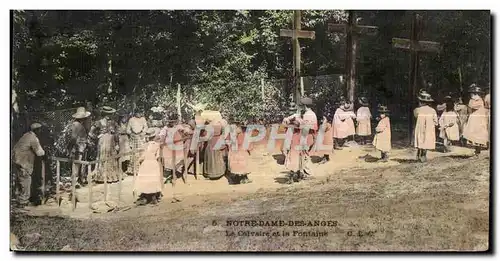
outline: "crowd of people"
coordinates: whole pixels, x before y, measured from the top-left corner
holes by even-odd
[[[91,113],[81,106],[73,115],[68,157],[75,160],[86,160],[90,140],[96,140],[98,165],[89,173],[78,164],[73,164],[73,174],[78,178],[79,186],[85,186],[91,181],[96,183],[115,182],[128,175],[136,177],[134,190],[138,196],[137,204],[157,203],[161,199],[165,176],[174,179],[189,169],[196,173],[197,159],[204,165],[200,171],[206,179],[218,179],[226,175],[229,184],[243,184],[252,182],[249,178],[252,169],[248,161],[255,144],[247,142],[256,137],[254,125],[244,122],[227,119],[220,112],[205,110],[206,104],[191,105],[195,114],[190,121],[182,121],[177,113],[169,112],[165,115],[146,119],[140,111],[136,111],[131,115],[127,113],[117,113],[116,109],[106,106],[100,108],[100,119],[90,123]],[[286,138],[282,151],[285,156],[285,165],[289,172],[289,182],[299,181],[312,174],[311,159],[312,154],[321,156],[321,164],[329,162],[333,151],[342,149],[347,141],[354,140],[355,134],[360,145],[368,144],[372,135],[372,119],[376,121],[372,144],[381,153],[380,162],[387,162],[391,148],[391,132],[390,111],[386,105],[378,105],[375,119],[370,110],[368,97],[360,96],[357,101],[358,106],[356,111],[353,102],[342,98],[332,117],[327,111],[319,121],[313,109],[314,100],[304,96],[298,105],[292,104],[288,116],[281,122]],[[476,156],[489,144],[490,94],[484,95],[483,89],[474,84],[469,87],[470,98],[468,105],[464,105],[461,98],[444,97],[443,102],[434,107],[434,99],[423,89],[418,94],[419,105],[415,110],[414,146],[417,150],[416,160],[424,163],[427,159],[427,151],[436,149],[436,139],[442,139],[445,152],[449,152],[452,144],[472,145]],[[45,153],[37,137],[41,123],[32,123],[28,132],[14,145],[13,154],[17,196],[19,207],[25,207],[29,202],[31,178],[35,157],[44,157]],[[275,134],[267,128],[263,136],[273,140]],[[206,131],[205,126],[210,126],[210,133]]]

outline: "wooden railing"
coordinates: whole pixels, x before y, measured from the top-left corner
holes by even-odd
[[[79,167],[83,169],[83,168],[87,167],[87,172],[89,200],[89,209],[91,209],[93,201],[92,198],[92,165],[95,165],[94,171],[99,171],[99,165],[111,160],[117,160],[122,157],[129,156],[133,156],[130,164],[134,164],[138,159],[137,154],[143,152],[144,148],[140,148],[127,152],[104,158],[98,159],[93,161],[77,160],[68,158],[56,157],[49,157],[49,159],[56,161],[56,202],[60,208],[61,197],[60,182],[61,178],[60,171],[61,162],[72,164],[71,183],[71,191],[72,195],[71,199],[72,209],[74,211],[76,207],[76,186],[77,178],[75,169]],[[189,148],[187,151],[184,146],[186,140],[191,139],[188,137],[177,141],[183,141],[183,148],[184,158],[183,165],[184,163],[183,180],[187,181],[188,169],[187,161]],[[200,147],[198,143],[195,152],[195,165],[192,166],[195,168],[194,174],[196,179],[200,172]],[[172,150],[171,166],[173,166],[172,177],[172,183],[175,185],[177,177],[176,172],[178,165],[176,162],[176,151]],[[160,160],[161,168],[160,179],[161,187],[164,187],[163,175],[164,163],[164,144],[160,148]],[[104,178],[104,200],[107,201],[108,191],[107,172],[103,170]],[[123,173],[119,169],[118,194],[118,202],[121,198],[122,184],[122,177]],[[45,164],[42,164],[42,197],[45,197]],[[136,197],[135,186],[137,178],[137,174],[138,170],[134,168],[133,185],[133,196]]]

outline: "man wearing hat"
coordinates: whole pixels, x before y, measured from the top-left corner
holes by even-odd
[[[418,95],[419,107],[414,110],[414,115],[416,119],[416,122],[414,134],[414,146],[418,149],[417,156],[417,160],[424,163],[427,159],[426,155],[428,150],[435,149],[436,136],[435,134],[436,130],[435,128],[438,124],[438,120],[436,111],[429,105],[433,102],[432,96],[422,89]]]
[[[134,150],[141,149],[145,142],[145,134],[148,128],[147,120],[143,117],[142,112],[136,111],[133,116],[129,119],[127,127],[127,134],[129,134],[131,149]],[[137,154],[133,154],[131,164],[134,175],[137,173],[138,167],[138,161]]]
[[[13,168],[15,172],[15,177],[17,192],[17,202],[19,207],[23,208],[28,205],[31,192],[31,177],[35,160],[35,156],[41,157],[45,155],[45,152],[41,146],[38,137],[42,125],[39,123],[33,123],[30,127],[30,131],[24,134],[14,146],[13,149],[13,156],[14,164]]]
[[[290,148],[287,154],[285,165],[292,172],[292,180],[296,181],[303,178],[303,174],[313,175],[310,166],[310,159],[309,152],[311,147],[314,143],[316,131],[318,130],[317,115],[311,110],[312,99],[308,97],[304,97],[300,99],[301,108],[300,113],[293,114],[283,120],[283,124],[291,124],[294,129]],[[301,145],[301,139],[304,135],[308,146],[300,146],[303,148],[296,148]],[[299,173],[301,162],[302,164],[304,173]]]
[[[70,147],[70,158],[76,160],[83,160],[87,150],[88,141],[88,125],[89,123],[88,118],[92,114],[83,107],[78,107],[76,113],[72,115],[74,121],[72,125]],[[82,168],[80,164],[72,164],[72,171],[78,179],[78,183],[83,184],[85,183],[85,176],[87,168]]]
[[[357,127],[356,131],[358,136],[360,137],[360,141],[361,145],[367,144],[366,143],[366,138],[370,136],[371,134],[371,120],[372,116],[369,107],[368,98],[364,96],[360,96],[358,100],[360,106],[357,111],[356,115]]]
[[[117,123],[110,117],[117,111],[113,108],[108,106],[102,106],[100,111],[102,118],[93,125],[89,133],[89,136],[97,140],[98,157],[99,163],[99,168],[93,180],[98,183],[107,182],[117,182],[119,178],[117,162],[116,160],[105,160],[108,158],[117,155],[119,148],[119,138],[116,134],[117,128]]]
[[[472,84],[469,88],[470,98],[468,106],[470,111],[472,111],[465,126],[463,135],[465,139],[469,141],[475,148],[475,156],[479,155],[481,151],[481,147],[486,147],[489,138],[488,127],[488,111],[484,106],[484,102],[480,95],[485,92],[478,86],[476,84]]]

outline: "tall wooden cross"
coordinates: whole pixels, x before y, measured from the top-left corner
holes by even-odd
[[[300,88],[301,66],[301,56],[299,38],[315,39],[315,31],[309,31],[301,30],[301,10],[295,10],[294,13],[293,30],[285,29],[280,29],[280,37],[288,37],[292,38],[293,44],[293,55],[294,59],[293,62],[294,66],[293,68],[294,90],[294,101],[299,105],[301,93]]]
[[[408,111],[408,123],[409,131],[408,131],[410,143],[413,143],[413,110],[416,105],[416,100],[418,85],[418,79],[420,75],[419,56],[420,52],[430,52],[439,53],[443,47],[438,42],[424,41],[419,41],[422,31],[422,20],[420,15],[415,12],[413,16],[410,39],[394,38],[392,40],[393,47],[410,51],[410,59],[409,82],[408,99],[410,103]]]
[[[359,35],[363,34],[372,35],[376,35],[378,30],[378,26],[358,25],[356,23],[356,17],[354,11],[348,11],[348,24],[340,24],[328,23],[328,29],[333,32],[338,32],[346,34],[346,59],[345,72],[347,80],[347,95],[350,101],[354,101],[355,97],[356,87],[356,60],[358,48]]]

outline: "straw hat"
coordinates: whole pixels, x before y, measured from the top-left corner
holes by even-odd
[[[160,131],[160,129],[156,127],[151,127],[153,128],[148,128],[146,132],[146,136],[149,138],[154,137],[158,135]]]
[[[474,83],[470,85],[468,91],[470,93],[484,93],[484,91],[478,86]]]
[[[391,111],[386,107],[388,106],[380,105],[379,104],[378,111],[381,113],[386,113]]]
[[[33,130],[37,129],[43,126],[39,123],[38,122],[34,122],[36,123],[33,123],[30,125],[30,129]]]
[[[109,106],[102,106],[101,108],[101,112],[104,113],[108,114],[112,114],[116,112],[116,109],[113,108]]]
[[[80,119],[86,118],[90,116],[91,114],[90,112],[86,111],[87,110],[83,107],[78,107],[76,113],[72,115],[73,118]]]
[[[429,93],[426,92],[428,91],[422,90],[421,90],[417,97],[418,99],[418,100],[426,102],[432,102],[434,101]]]
[[[364,106],[368,106],[369,105],[368,100],[368,98],[364,96],[362,96],[358,98],[358,102],[362,105]]]

